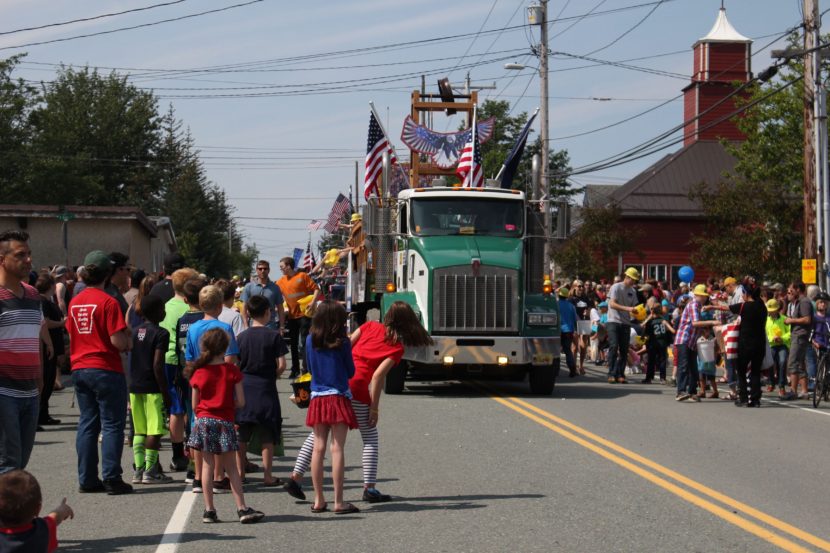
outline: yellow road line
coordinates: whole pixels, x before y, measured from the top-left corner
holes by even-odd
[[[492,399],[593,452],[621,466],[664,489],[697,506],[729,522],[752,534],[789,552],[808,552],[809,550],[794,542],[782,536],[764,528],[729,511],[681,488],[675,484],[655,475],[636,465],[544,419],[502,397],[491,396]]]
[[[509,400],[582,435],[602,445],[677,481],[695,490],[778,529],[825,551],[830,551],[830,542],[765,513],[665,467],[660,464],[631,451],[619,445],[590,432],[568,421],[539,408],[519,398],[511,397]]]

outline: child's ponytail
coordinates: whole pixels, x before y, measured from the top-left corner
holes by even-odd
[[[183,372],[185,377],[189,379],[195,371],[208,364],[211,359],[219,356],[223,356],[227,349],[229,344],[229,338],[226,332],[219,328],[213,328],[206,331],[200,339],[200,355],[192,366],[187,366]]]

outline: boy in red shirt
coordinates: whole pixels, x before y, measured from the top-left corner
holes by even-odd
[[[42,507],[42,496],[40,487],[36,479],[29,473],[23,470],[14,470],[0,476],[0,553],[50,553],[56,550],[58,546],[56,528],[65,519],[74,517],[73,511],[66,503],[66,498],[44,518],[38,517]]]

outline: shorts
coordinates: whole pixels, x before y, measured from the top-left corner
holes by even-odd
[[[187,411],[189,388],[186,381],[181,374],[181,371],[177,364],[165,364],[164,371],[168,386],[168,392],[171,401],[170,410],[170,415],[184,415]]]
[[[232,422],[209,417],[200,417],[195,420],[187,446],[194,449],[207,453],[220,454],[234,451],[238,451],[238,438]]]
[[[306,425],[310,427],[320,424],[331,426],[340,423],[345,424],[351,429],[357,429],[358,425],[356,417],[350,400],[342,395],[335,394],[331,395],[318,396],[311,399],[307,414]]]
[[[163,397],[161,393],[142,393],[136,394],[130,393],[129,395],[134,429],[135,434],[139,435],[158,436],[166,435],[166,432],[163,409]]]
[[[258,423],[238,423],[238,438],[240,442],[246,443],[250,442],[254,431],[258,432],[260,442],[264,444],[269,443],[273,444],[277,442],[273,429]]]
[[[799,335],[792,335],[791,340],[791,346],[788,354],[787,367],[787,374],[792,375],[797,375],[802,378],[807,375],[805,366],[807,349],[810,347],[809,336],[804,333]]]

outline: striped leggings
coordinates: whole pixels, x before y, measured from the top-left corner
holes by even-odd
[[[358,423],[363,445],[362,465],[364,485],[372,485],[376,483],[379,452],[379,438],[377,427],[369,427],[369,416],[370,406],[352,399],[352,404]],[[307,472],[311,462],[315,434],[311,432],[304,442],[297,456],[293,472],[301,476]]]

